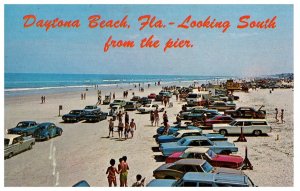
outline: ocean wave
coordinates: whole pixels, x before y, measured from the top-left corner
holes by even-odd
[[[77,85],[79,86],[65,86],[49,87],[45,87],[29,88],[16,88],[6,89],[3,91],[8,92],[24,91],[42,90],[55,89],[71,88],[90,88],[95,86],[81,85]]]

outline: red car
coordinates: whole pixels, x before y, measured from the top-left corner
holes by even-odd
[[[183,152],[176,152],[166,158],[166,163],[173,163],[178,160],[185,158],[192,158],[201,159],[205,160],[215,167],[222,167],[238,169],[243,165],[243,160],[244,160],[241,156],[235,155],[223,155],[217,154],[212,151],[208,148],[204,148],[194,147],[193,148],[189,148],[187,149]]]
[[[208,119],[204,121],[204,126],[212,127],[213,124],[217,124],[224,123],[224,124],[232,122],[234,120],[231,116],[223,115],[216,115],[218,116],[214,116],[213,118]]]
[[[148,99],[155,99],[156,98],[156,94],[154,93],[150,93],[152,94],[148,95]]]

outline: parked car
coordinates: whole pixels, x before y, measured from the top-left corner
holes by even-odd
[[[70,114],[66,114],[62,116],[62,119],[66,122],[76,122],[80,121],[84,119],[85,111],[83,110],[72,110],[68,113]]]
[[[139,108],[140,106],[141,108],[141,104],[135,101],[130,101],[126,102],[126,103],[124,107],[125,112],[126,111],[131,110],[135,110]]]
[[[194,120],[201,121],[205,119],[204,113],[205,114],[207,119],[211,118],[217,115],[221,115],[220,114],[217,110],[213,110],[204,108],[205,109],[196,109],[190,112],[182,112],[180,115],[181,118],[185,120],[192,120],[192,121]]]
[[[156,104],[146,104],[146,105],[141,107],[137,109],[140,113],[150,113],[151,111],[155,111],[157,108],[159,112],[160,112],[164,111],[164,107],[160,105]]]
[[[82,180],[78,182],[71,187],[90,187],[90,185],[86,180]]]
[[[148,95],[148,99],[155,99],[156,98],[156,94],[154,93],[152,93]]]
[[[149,182],[146,186],[147,187],[256,187],[256,186],[253,182],[247,175],[243,174],[238,174],[216,173],[194,172],[188,172],[184,174],[182,178],[178,180],[170,179],[154,179]]]
[[[26,150],[30,150],[35,143],[35,139],[30,136],[25,137],[21,135],[11,134],[9,134],[4,137],[4,158],[10,158],[13,156]]]
[[[130,98],[130,101],[137,101],[137,102],[142,98],[139,96],[133,96],[131,100]]]
[[[172,126],[169,128],[168,135],[171,135],[175,133],[180,130],[195,130],[202,131],[202,129],[198,127],[189,125],[187,126],[175,125],[177,126]],[[162,135],[164,131],[164,128],[166,127],[162,126],[158,128],[157,127],[156,133],[157,131],[157,135]]]
[[[86,106],[83,110],[85,111],[83,112],[88,112],[101,111],[101,110],[98,106],[94,105],[90,105]]]
[[[182,152],[176,152],[172,154],[168,157],[166,159],[166,163],[172,163],[181,159],[188,158],[192,158],[201,159],[205,160],[215,167],[222,167],[238,169],[243,165],[243,160],[244,160],[241,156],[235,155],[225,155],[217,154],[208,148],[192,147],[194,148],[189,148]]]
[[[160,146],[160,152],[161,150],[163,156],[170,156],[172,153],[177,152],[181,152],[187,149],[187,148],[196,147],[200,147],[209,148],[218,154],[228,154],[239,151],[238,150],[238,149],[234,144],[227,141],[212,141],[208,138],[204,136],[192,136],[188,137],[185,137],[176,142],[164,143],[163,142]]]
[[[205,105],[208,100],[210,95],[208,91],[200,91],[202,92],[193,93],[189,93],[186,98],[187,102],[187,105],[190,106],[200,106]]]
[[[99,122],[99,121],[107,119],[108,113],[100,111],[98,112],[89,112],[85,114],[84,119],[85,121],[90,122]]]
[[[171,163],[164,164],[157,168],[157,169],[153,171],[153,176],[157,179],[180,179],[185,173],[190,172],[199,172],[210,173],[231,174],[236,174],[240,175],[244,173],[240,170],[232,169],[228,168],[214,167],[210,165],[207,161],[200,159],[181,159],[181,160]]]
[[[243,134],[252,134],[256,136],[258,136],[262,134],[266,134],[270,132],[271,132],[272,128],[271,127],[265,119],[235,119],[235,120],[228,124],[213,124],[213,131],[224,135],[231,134],[239,134],[241,133],[241,129],[243,130]]]
[[[32,135],[37,128],[37,122],[33,121],[22,121],[18,123],[16,127],[9,129],[8,130],[8,134],[18,134],[26,136],[31,135]]]
[[[231,103],[220,101],[216,101],[214,102],[210,105],[207,107],[210,109],[214,109],[220,111],[230,110],[234,110],[236,107],[235,103],[231,102]]]
[[[191,130],[180,130],[171,135],[161,135],[156,138],[156,141],[158,144],[170,142],[176,142],[182,138],[184,137],[193,136],[204,136],[208,137],[211,141],[219,141],[223,140],[227,141],[227,138],[220,134],[214,134],[216,133],[210,134],[202,134],[202,130],[193,129]]]
[[[223,123],[221,124],[228,123],[229,123],[233,121],[234,120],[231,116],[223,115],[216,115],[218,116],[214,116],[213,118],[205,120],[204,122],[204,126],[212,127],[213,124],[218,124]]]
[[[124,100],[115,99],[111,104],[110,102],[110,108],[112,108],[112,107],[117,105],[121,107],[124,107],[126,103],[126,101]]]
[[[111,95],[105,95],[105,99],[103,101],[103,105],[107,105],[110,104],[111,100]]]
[[[225,110],[224,114],[229,115],[230,115],[234,118],[249,118],[260,119],[264,119],[266,116],[266,111],[260,109],[264,106],[262,106],[257,110],[253,109],[255,108],[249,107],[241,107],[236,110]]]
[[[152,102],[152,100],[147,97],[142,97],[138,102],[142,105],[151,104]]]
[[[37,140],[48,140],[56,136],[61,136],[63,131],[62,128],[58,127],[53,123],[49,122],[45,122],[38,125],[38,129],[34,132],[34,138]]]

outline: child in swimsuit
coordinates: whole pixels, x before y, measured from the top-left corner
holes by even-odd
[[[106,174],[108,174],[107,178],[108,178],[109,187],[113,186],[112,185],[113,183],[115,187],[117,186],[116,177],[116,173],[120,174],[119,173],[118,170],[114,167],[115,163],[115,161],[116,160],[112,159],[111,158],[110,163],[111,166],[107,168]]]

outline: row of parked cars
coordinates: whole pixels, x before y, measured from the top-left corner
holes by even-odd
[[[232,186],[255,186],[251,179],[240,170],[242,167],[244,159],[240,156],[230,154],[237,152],[238,148],[232,143],[228,142],[226,137],[222,134],[214,133],[203,134],[201,128],[194,126],[181,126],[178,125],[170,127],[168,135],[162,135],[164,127],[159,127],[157,130],[156,141],[159,145],[159,149],[165,159],[165,163],[153,171],[153,175],[156,179],[150,181],[147,185],[149,187],[185,187],[189,186],[193,187]]]
[[[38,140],[48,140],[52,138],[57,136],[61,136],[63,132],[63,129],[50,122],[46,122],[38,124],[37,122],[33,121],[23,121],[18,123],[16,127],[9,129],[8,128],[7,134],[4,138],[4,146],[5,144],[4,152],[4,156],[5,158],[9,158],[15,155],[24,151],[32,149],[33,145],[35,145],[35,141]]]

